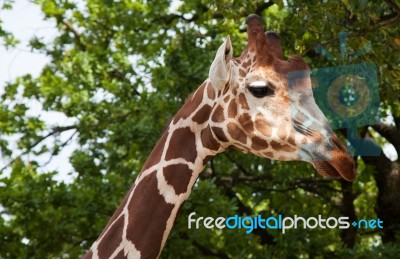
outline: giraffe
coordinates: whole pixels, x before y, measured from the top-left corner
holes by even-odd
[[[308,66],[298,55],[284,60],[279,36],[273,32],[264,32],[261,19],[258,15],[250,15],[246,18],[248,41],[248,45],[239,58],[234,58],[230,37],[228,36],[218,50],[209,70],[209,77],[192,95],[174,117],[149,156],[136,180],[105,228],[84,258],[158,258],[165,244],[180,208],[189,195],[199,175],[207,162],[216,155],[231,147],[266,158],[281,160],[303,160],[313,164],[317,172],[324,176],[338,177],[350,181],[355,180],[355,168],[353,159],[348,155],[344,146],[333,132],[325,117],[316,104],[312,95]],[[293,80],[297,83],[290,87],[287,75],[299,72],[302,76]]]

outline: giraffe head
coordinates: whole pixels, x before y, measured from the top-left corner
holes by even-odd
[[[264,32],[261,20],[257,15],[250,15],[246,21],[247,25],[248,43],[247,47],[239,58],[233,58],[232,44],[229,35],[219,49],[209,71],[209,80],[216,95],[209,123],[214,136],[220,141],[224,147],[234,146],[246,153],[252,153],[259,156],[279,160],[301,160],[310,162],[322,176],[341,177],[350,181],[355,179],[355,168],[353,159],[348,155],[344,146],[339,139],[333,132],[326,118],[315,102],[313,95],[308,65],[298,56],[292,57],[287,60],[284,59],[279,36],[273,32]]]

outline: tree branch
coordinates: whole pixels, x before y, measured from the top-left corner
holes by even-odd
[[[224,152],[223,155],[227,158],[228,158],[229,161],[238,167],[238,168],[243,174],[247,175],[251,175],[243,166],[239,164],[232,158],[226,153],[228,152]]]
[[[394,126],[381,124],[377,124],[379,125],[373,125],[372,128],[376,131],[389,142],[395,147],[397,154],[399,154],[400,156],[400,130]]]
[[[224,190],[226,195],[231,199],[235,199],[237,202],[238,208],[238,212],[242,215],[253,215],[253,210],[242,202],[237,196],[235,192],[232,189],[232,188],[222,184],[222,186]],[[268,245],[273,245],[275,244],[274,237],[267,232],[267,231],[260,228],[257,228],[252,231],[252,233],[260,238],[260,243],[261,245],[265,245],[270,244]]]
[[[398,14],[394,14],[386,16],[380,20],[376,23],[372,24],[375,25],[368,31],[374,30],[381,27],[393,24],[399,21],[400,16],[399,12]]]
[[[396,128],[399,130],[400,130],[400,116],[395,116],[393,115],[394,120]]]
[[[341,211],[343,215],[349,217],[349,221],[351,222],[355,220],[356,220],[356,214],[355,210],[354,201],[356,198],[356,196],[353,191],[353,187],[351,182],[347,182],[346,180],[341,179],[340,182],[342,190],[342,196],[343,194],[342,202]],[[356,232],[356,228],[351,228],[347,229],[343,229],[341,233],[341,238],[345,245],[349,248],[353,248],[355,244]]]
[[[395,11],[399,14],[400,14],[400,8],[396,3],[391,0],[385,0],[386,4],[388,5]]]
[[[253,176],[249,175],[244,175],[235,177],[227,176],[222,176],[218,177],[218,180],[222,182],[229,183],[233,184],[234,185],[238,183],[251,182],[266,180],[271,180],[272,182],[273,178],[272,179],[271,175],[264,174],[264,175]]]
[[[255,15],[256,14],[258,15],[261,16],[263,11],[267,9],[275,3],[272,1],[267,1],[269,2],[262,3],[258,6],[257,7],[255,11]]]
[[[13,159],[2,168],[0,169],[0,173],[1,172],[11,165],[13,163],[24,155],[28,153],[39,144],[43,141],[49,137],[59,133],[73,129],[77,128],[76,127],[76,125],[72,125],[68,126],[57,126],[51,129],[53,130],[47,134],[41,137],[34,143],[27,148],[26,149],[26,150],[19,155]]]
[[[230,258],[228,255],[221,251],[219,251],[209,246],[207,246],[203,245],[196,240],[192,239],[192,245],[198,249],[202,254],[202,255],[209,256],[215,256],[215,257],[224,259],[228,259]],[[190,239],[189,235],[185,232],[180,232],[179,235],[180,238],[185,240]]]
[[[201,244],[195,240],[194,239],[193,244],[202,254],[202,255],[207,256],[214,256],[218,258],[225,259],[229,259],[230,257],[221,251],[216,250],[209,246],[205,246]]]
[[[186,18],[184,14],[179,14],[175,13],[163,16],[161,16],[155,19],[151,20],[145,28],[135,28],[134,31],[138,33],[138,32],[142,32],[148,30],[149,27],[160,22],[166,27],[170,26],[175,20],[182,20],[186,22],[194,22],[200,18],[203,14],[209,12],[210,10],[209,6],[203,5],[199,11],[199,12],[195,13],[192,17]],[[255,8],[254,13],[259,15],[261,16],[263,11],[267,9],[275,3],[273,1],[270,1],[262,3]],[[220,13],[214,13],[210,15],[212,19],[224,19],[225,17]],[[239,16],[244,16],[248,15],[247,10],[243,11],[247,13],[241,13],[237,15]],[[247,30],[240,30],[240,32],[244,32]]]
[[[59,145],[59,147],[63,148],[64,147],[69,143],[78,132],[79,131],[75,130],[68,139]],[[54,148],[52,154],[51,152],[49,159],[43,164],[39,166],[44,167],[48,165],[52,160],[55,154],[56,155],[58,154],[54,151],[56,150]]]
[[[81,35],[73,26],[70,22],[63,20],[62,22],[65,26],[67,30],[68,31],[72,32],[72,33],[75,37],[76,42],[78,45],[81,51],[86,51],[86,45],[82,42]]]
[[[378,189],[378,194],[375,209],[377,216],[384,222],[386,227],[382,230],[383,232],[382,239],[384,243],[389,242],[394,242],[396,239],[396,234],[399,230],[400,222],[398,215],[400,210],[398,204],[400,197],[399,187],[400,178],[398,174],[399,168],[399,163],[390,161],[381,151],[380,156],[363,156],[362,158],[367,165],[373,166],[375,171],[373,175]]]

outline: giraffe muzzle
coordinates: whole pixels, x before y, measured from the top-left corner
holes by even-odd
[[[356,177],[355,164],[354,160],[347,152],[345,147],[336,135],[332,135],[332,144],[331,149],[329,152],[329,159],[313,160],[311,162],[317,171],[320,175],[325,176],[337,178],[342,178],[348,181],[354,181]]]

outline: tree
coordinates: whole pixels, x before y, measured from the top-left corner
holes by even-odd
[[[47,54],[51,61],[37,78],[27,75],[6,84],[0,107],[0,146],[2,155],[11,161],[2,170],[0,189],[0,251],[1,257],[77,257],[91,246],[133,181],[169,119],[185,101],[186,97],[204,81],[214,54],[226,34],[232,37],[236,57],[246,44],[244,21],[249,13],[262,15],[267,28],[280,32],[286,57],[295,54],[302,55],[313,68],[338,65],[315,52],[318,43],[334,56],[339,57],[338,33],[345,30],[349,33],[347,53],[354,56],[369,41],[373,49],[352,63],[367,61],[376,64],[378,71],[382,124],[358,127],[360,137],[374,139],[382,147],[392,143],[398,155],[400,148],[400,67],[399,6],[392,0],[380,2],[362,1],[310,1],[306,3],[299,1],[190,1],[183,3],[172,1],[86,1],[83,6],[67,0],[37,0],[45,17],[56,21],[58,34],[52,43],[34,37],[30,43],[31,50]],[[400,214],[399,166],[398,159],[391,161],[385,153],[374,157],[356,156],[358,179],[353,183],[317,177],[312,167],[302,162],[284,163],[252,157],[231,150],[214,159],[209,163],[181,212],[161,258],[209,257],[214,258],[251,258],[309,256],[393,256],[399,252]],[[250,235],[241,230],[222,231],[201,228],[195,231],[187,228],[187,215],[194,210],[199,216],[262,215],[299,215],[305,217],[348,216],[351,220],[377,218],[384,221],[384,229],[292,229],[285,234],[274,230],[254,230]],[[59,172],[43,172],[36,158],[40,155],[54,156],[72,140],[77,140],[79,147],[69,159],[76,174],[71,183],[56,182],[53,177]],[[44,110],[62,113],[74,122],[51,127],[40,118],[29,115],[29,101],[39,101]],[[10,48],[18,45],[13,36],[0,28],[0,38]],[[17,139],[18,147],[12,148],[10,138]],[[2,8],[13,6],[10,0]]]

